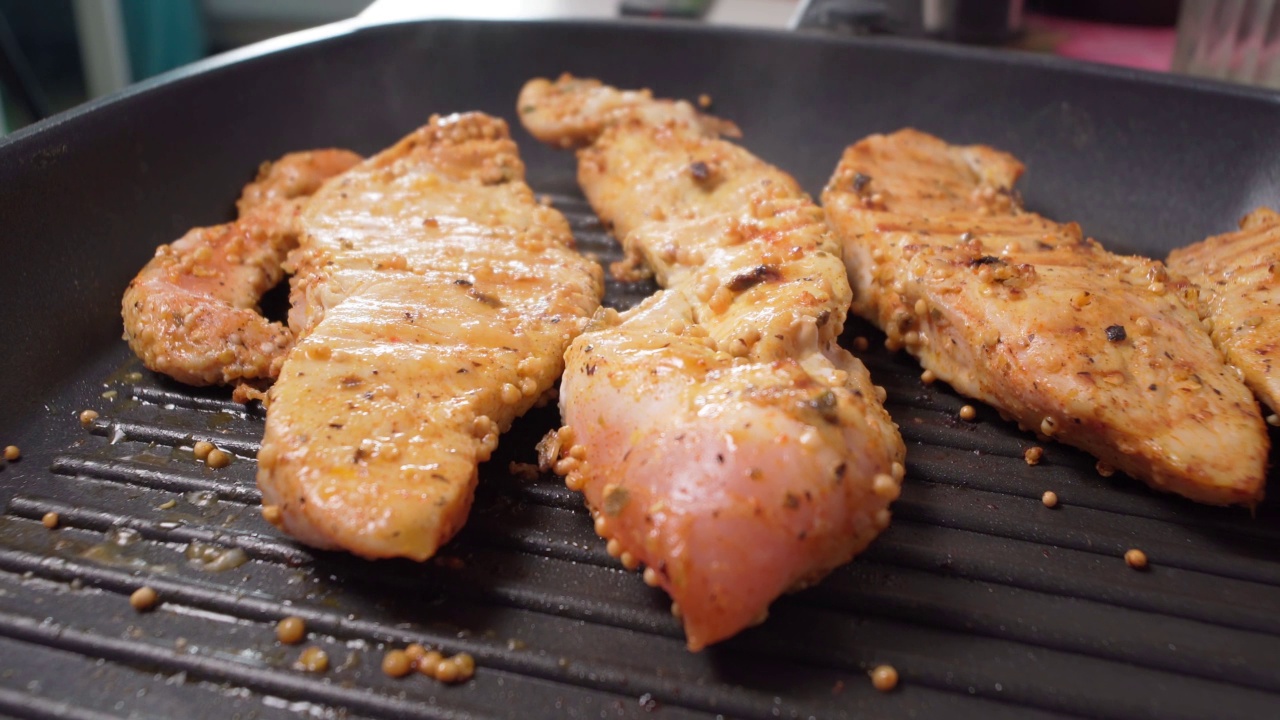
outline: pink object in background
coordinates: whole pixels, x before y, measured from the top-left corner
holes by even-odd
[[[1176,30],[1171,27],[1145,27],[1099,23],[1035,15],[1029,15],[1027,19],[1027,32],[1037,35],[1052,36],[1052,52],[1057,55],[1096,62],[1157,71],[1170,71],[1176,39]]]

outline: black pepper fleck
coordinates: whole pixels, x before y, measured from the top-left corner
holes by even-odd
[[[1121,342],[1127,339],[1127,335],[1125,329],[1122,325],[1113,325],[1106,328],[1106,335],[1108,340],[1112,342]]]

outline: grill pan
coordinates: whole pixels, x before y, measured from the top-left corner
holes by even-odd
[[[891,527],[862,557],[810,590],[779,600],[767,623],[699,654],[688,654],[665,597],[608,558],[579,499],[554,478],[518,479],[507,464],[534,461],[534,442],[559,420],[553,407],[520,419],[481,474],[480,492],[468,527],[433,563],[367,562],[296,546],[260,519],[253,476],[263,412],[233,404],[225,391],[195,391],[141,370],[120,337],[120,293],[153,250],[193,225],[224,221],[256,163],[294,149],[330,145],[375,152],[437,112],[477,109],[514,119],[515,94],[526,78],[569,71],[670,96],[712,95],[716,112],[741,124],[745,145],[818,192],[845,145],[871,132],[914,126],[957,142],[986,142],[1025,160],[1027,206],[1056,219],[1074,219],[1113,249],[1153,254],[1225,230],[1255,205],[1280,199],[1280,105],[1273,94],[1016,54],[913,44],[646,24],[433,22],[369,27],[332,27],[199,64],[0,140],[0,399],[0,444],[18,444],[24,457],[0,468],[0,712],[22,717],[829,718],[1219,718],[1280,717],[1280,524],[1274,499],[1255,510],[1209,508],[1157,494],[1122,476],[1101,478],[1086,455],[1054,444],[1035,468],[1021,458],[1035,441],[982,407],[974,423],[956,419],[963,400],[942,385],[922,386],[914,360],[886,353],[875,330],[853,321],[847,334],[871,339],[864,357],[908,443],[908,478]],[[608,262],[618,252],[576,190],[572,157],[539,146],[515,127],[534,191],[549,194],[571,220],[582,248]],[[480,667],[472,682],[449,688],[419,676],[393,681],[378,670],[383,649],[415,641],[475,656]],[[285,615],[301,615],[332,663],[323,676],[290,669],[299,649],[274,642],[274,622]],[[211,573],[186,559],[192,543],[243,551],[247,563]],[[216,472],[193,460],[189,446],[204,438],[240,456]],[[903,683],[889,695],[873,691],[865,670],[884,661],[899,668]],[[127,595],[145,583],[159,591],[161,606],[135,614]],[[624,308],[653,287],[613,283],[606,303]],[[1152,567],[1134,572],[1120,558],[1129,546],[1146,550]],[[1038,498],[1053,489],[1062,503],[1049,511]],[[39,522],[51,510],[62,518],[55,532]],[[82,408],[101,413],[88,427],[76,419]]]

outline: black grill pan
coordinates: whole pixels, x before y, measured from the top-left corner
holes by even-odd
[[[956,142],[987,142],[1016,153],[1030,168],[1023,190],[1030,208],[1076,221],[1113,248],[1154,254],[1226,229],[1256,204],[1280,202],[1280,105],[1272,94],[1014,54],[911,44],[642,24],[497,24],[445,22],[327,29],[194,66],[0,140],[0,445],[19,444],[23,458],[0,467],[0,711],[21,717],[270,718],[616,718],[1255,718],[1280,717],[1280,525],[1274,500],[1256,510],[1211,509],[1151,492],[1120,476],[1102,479],[1084,454],[1051,444],[1037,468],[1021,459],[1033,441],[982,407],[975,423],[956,419],[963,400],[942,386],[923,387],[914,361],[882,350],[882,336],[856,322],[848,333],[872,341],[864,356],[908,442],[908,479],[891,528],[866,554],[811,590],[779,600],[768,623],[700,654],[688,654],[664,596],[609,560],[577,498],[553,478],[517,479],[507,464],[534,460],[533,443],[558,421],[553,407],[519,421],[486,467],[471,523],[435,562],[366,562],[296,546],[260,520],[253,477],[262,413],[233,404],[223,391],[194,391],[142,371],[120,338],[119,298],[152,249],[193,225],[222,221],[258,162],[293,149],[331,145],[373,152],[439,112],[478,109],[513,119],[516,91],[528,77],[571,71],[672,96],[712,95],[715,111],[741,123],[746,145],[819,191],[844,145],[869,133],[913,125]],[[607,261],[618,253],[574,187],[574,159],[537,145],[517,128],[531,183],[570,216],[583,249]],[[414,641],[476,656],[475,680],[450,688],[418,676],[394,681],[378,670],[382,651]],[[275,643],[274,622],[289,614],[303,616],[334,667],[321,676],[291,669],[298,650]],[[200,570],[185,557],[192,542],[245,552],[247,563],[219,573]],[[205,438],[240,455],[229,468],[213,471],[192,460],[190,446]],[[865,670],[885,661],[899,668],[903,683],[890,695],[873,691]],[[160,608],[137,615],[127,595],[144,583],[160,591]],[[613,283],[607,303],[627,307],[653,288]],[[1120,559],[1130,546],[1146,550],[1152,567],[1138,573]],[[1038,501],[1051,488],[1062,500],[1052,511]],[[39,520],[58,511],[61,529],[46,530]],[[76,418],[83,408],[101,413],[86,427]]]

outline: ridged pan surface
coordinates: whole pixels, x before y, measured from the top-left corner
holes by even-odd
[[[483,472],[469,526],[433,563],[366,562],[295,545],[260,519],[253,458],[263,428],[263,412],[231,403],[225,391],[194,391],[141,371],[120,337],[119,297],[156,245],[228,216],[235,195],[260,161],[306,146],[344,146],[371,153],[438,112],[478,109],[514,119],[516,91],[529,76],[572,72],[674,96],[712,95],[715,111],[741,124],[746,145],[818,191],[845,145],[871,132],[914,126],[956,142],[986,142],[1018,154],[1030,168],[1022,189],[1029,207],[1061,220],[1074,219],[1112,248],[1155,254],[1227,229],[1255,204],[1280,202],[1280,107],[1275,96],[1006,54],[906,44],[637,25],[429,23],[319,32],[309,41],[210,62],[0,142],[0,399],[0,445],[18,444],[24,456],[0,468],[0,713],[23,717],[680,718],[1245,718],[1280,717],[1280,527],[1275,499],[1248,510],[1207,508],[1154,493],[1123,477],[1100,478],[1088,456],[1050,443],[1039,466],[1027,466],[1022,452],[1037,442],[981,406],[973,423],[957,419],[964,401],[941,384],[923,387],[914,360],[884,351],[878,333],[852,322],[846,340],[867,336],[866,361],[908,443],[908,477],[890,529],[861,557],[814,588],[778,601],[767,623],[697,655],[688,653],[665,597],[608,558],[579,499],[552,476],[521,479],[508,466],[534,461],[534,443],[559,420],[552,407],[518,421]],[[516,131],[535,191],[549,194],[571,220],[583,250],[609,262],[618,251],[575,189],[572,157],[543,148]],[[471,682],[449,688],[419,675],[393,680],[379,670],[383,651],[414,641],[475,656],[479,669]],[[323,675],[293,669],[300,648],[275,642],[276,620],[300,615],[331,662]],[[238,455],[230,467],[213,471],[193,459],[189,447],[203,438]],[[875,692],[865,673],[880,662],[895,665],[903,679],[892,694]],[[212,548],[244,555],[239,566],[213,572],[190,559]],[[605,302],[625,308],[653,287],[613,283]],[[128,595],[143,584],[156,589],[162,602],[149,614],[131,610]],[[1146,551],[1151,567],[1135,572],[1121,558],[1131,546]],[[1048,489],[1061,499],[1053,510],[1039,500]],[[58,530],[41,525],[48,512],[59,513]]]

